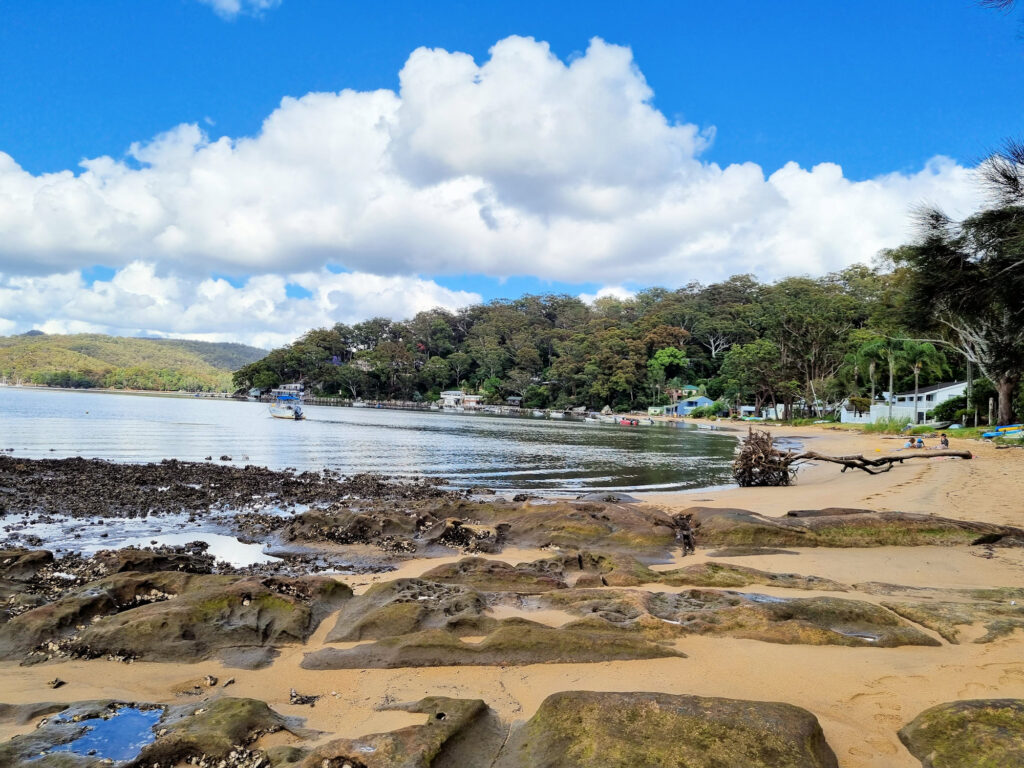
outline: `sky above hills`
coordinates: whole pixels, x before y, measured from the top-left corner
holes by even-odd
[[[0,5],[0,333],[93,331],[280,344],[310,327],[382,314],[395,317],[526,292],[558,291],[587,297],[751,272],[763,279],[836,270],[909,239],[911,209],[925,202],[964,216],[983,202],[969,170],[1003,139],[1021,132],[1024,45],[1018,16],[982,9],[970,1],[834,4],[437,2],[341,3],[331,0],[112,0],[101,3],[50,0]]]

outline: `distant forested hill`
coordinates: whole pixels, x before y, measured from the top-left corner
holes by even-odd
[[[51,335],[34,332],[18,336],[0,337],[0,375],[9,381],[51,386],[98,387],[168,391],[222,391],[231,389],[231,371],[260,359],[266,354],[265,350],[234,343],[214,343],[186,340],[129,338],[95,334]]]

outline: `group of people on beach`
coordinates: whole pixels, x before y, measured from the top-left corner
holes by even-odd
[[[915,440],[912,436],[908,436],[907,440],[902,449],[917,449],[922,450],[927,448],[922,438],[919,437]],[[940,433],[939,444],[932,448],[936,450],[941,450],[949,448],[949,441],[947,435],[944,433]]]

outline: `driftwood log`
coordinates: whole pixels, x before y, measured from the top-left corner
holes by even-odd
[[[810,461],[823,461],[842,465],[841,473],[850,468],[856,468],[871,474],[878,474],[892,470],[892,466],[910,459],[950,457],[972,459],[973,455],[968,451],[943,449],[937,450],[922,450],[891,453],[871,458],[860,455],[833,456],[812,451],[801,452],[783,451],[775,447],[770,432],[750,429],[733,463],[734,478],[741,487],[764,486],[787,486],[793,482],[798,464]]]

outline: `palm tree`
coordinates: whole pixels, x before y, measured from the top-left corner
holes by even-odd
[[[872,339],[863,344],[857,352],[865,360],[884,362],[888,369],[888,420],[892,420],[894,380],[897,369],[904,363],[903,346],[907,340],[884,337],[879,336]],[[872,402],[874,402],[874,373],[873,365],[870,369],[872,380]]]
[[[930,376],[941,376],[945,370],[947,364],[944,357],[930,342],[919,342],[912,340],[905,340],[900,353],[902,359],[912,368],[915,383],[914,394],[914,414],[913,421],[917,424],[918,414],[919,381],[922,373],[926,373]]]

